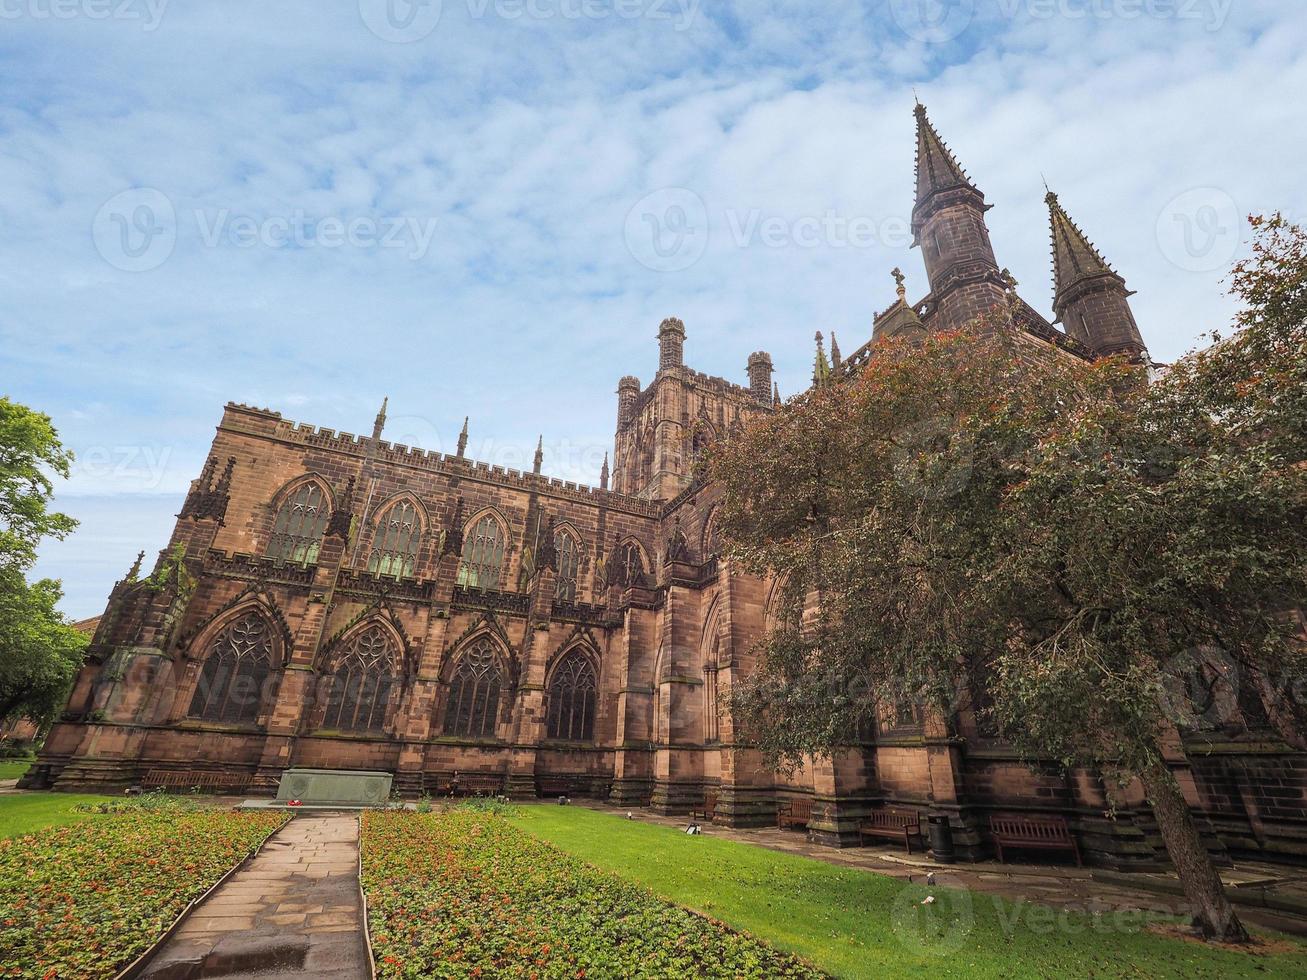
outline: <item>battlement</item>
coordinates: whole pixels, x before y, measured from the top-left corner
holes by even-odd
[[[228,402],[220,429],[245,435],[272,439],[291,445],[301,446],[358,457],[371,456],[374,460],[399,467],[415,468],[461,479],[472,479],[622,511],[633,515],[656,518],[660,510],[656,505],[612,491],[493,464],[382,440],[374,444],[370,438],[284,418],[279,412]]]

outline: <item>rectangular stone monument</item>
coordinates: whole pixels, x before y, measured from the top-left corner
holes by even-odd
[[[378,806],[387,803],[391,792],[392,774],[387,772],[369,771],[350,771],[292,768],[283,773],[280,779],[276,800],[281,803],[297,800],[304,805]]]

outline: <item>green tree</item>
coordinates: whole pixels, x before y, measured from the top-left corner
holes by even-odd
[[[1214,662],[1224,682],[1244,695],[1252,684],[1286,735],[1294,730],[1295,690],[1307,675],[1294,610],[1307,605],[1307,452],[1304,234],[1277,218],[1259,221],[1253,259],[1235,269],[1234,287],[1245,303],[1235,335],[1185,359],[1152,383],[1119,358],[1090,363],[1047,355],[1001,318],[962,332],[932,335],[918,344],[884,343],[857,377],[815,389],[717,451],[711,467],[726,489],[720,527],[737,562],[782,581],[775,627],[762,642],[756,675],[733,691],[732,704],[743,729],[781,766],[846,743],[889,705],[921,700],[947,720],[966,698],[981,689],[1002,732],[1027,754],[1141,781],[1204,935],[1229,940],[1247,939],[1227,901],[1164,754],[1177,729],[1203,714],[1186,695],[1194,672]]]
[[[72,627],[55,608],[62,593],[58,582],[47,579],[28,584],[25,575],[35,561],[38,544],[48,535],[62,540],[77,524],[71,517],[48,509],[53,489],[52,476],[67,477],[72,456],[61,444],[49,417],[5,398],[0,398],[0,722],[23,716],[43,725],[57,712],[82,659],[87,639]]]

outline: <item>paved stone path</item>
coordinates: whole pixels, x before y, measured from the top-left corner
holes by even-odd
[[[268,841],[255,859],[203,902],[152,960],[141,976],[150,980],[191,980],[195,978],[322,978],[326,980],[366,980],[370,975],[357,880],[358,826],[356,815],[298,815]]]

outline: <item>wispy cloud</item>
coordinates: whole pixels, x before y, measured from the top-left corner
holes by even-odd
[[[92,613],[139,546],[158,549],[227,399],[254,402],[336,429],[366,430],[383,394],[391,396],[391,434],[448,447],[466,413],[481,452],[526,461],[542,428],[550,473],[593,482],[611,435],[616,378],[653,372],[656,323],[672,313],[687,321],[687,357],[697,368],[742,381],[748,352],[770,349],[785,393],[804,385],[814,329],[834,330],[848,351],[869,337],[871,316],[893,296],[889,269],[902,266],[916,295],[927,283],[903,232],[912,202],[912,87],[989,199],[994,245],[1030,300],[1046,310],[1051,301],[1041,174],[1137,292],[1134,310],[1156,357],[1172,358],[1232,313],[1220,278],[1243,238],[1241,214],[1272,208],[1307,213],[1299,169],[1307,140],[1292,93],[1307,90],[1307,20],[1293,3],[1231,4],[1210,0],[901,0],[810,9],[794,3],[435,0],[346,4],[129,2],[73,4],[61,19],[36,0],[15,0],[0,24],[0,352],[7,392],[50,413],[82,461],[62,497],[86,518],[75,539],[45,551],[40,571],[68,579],[70,612]]]

